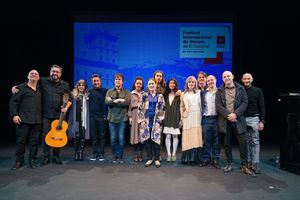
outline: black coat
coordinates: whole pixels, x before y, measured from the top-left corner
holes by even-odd
[[[244,115],[244,113],[247,107],[248,103],[248,99],[247,94],[243,86],[238,83],[234,82],[236,90],[236,92],[234,102],[234,112],[237,116],[237,120],[236,124],[237,126],[237,130],[239,134],[246,132],[247,129],[246,122]],[[218,124],[219,132],[224,133],[226,133],[227,119],[227,115],[230,114],[227,110],[226,107],[225,90],[225,86],[223,83],[218,89],[216,95],[216,107],[218,115]]]

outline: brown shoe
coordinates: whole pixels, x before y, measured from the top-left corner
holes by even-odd
[[[139,156],[138,158],[138,162],[143,162],[143,160],[142,156]]]
[[[218,161],[219,160],[213,160],[212,164],[215,168],[220,169],[221,169],[221,167]]]
[[[138,162],[139,161],[138,156],[134,156],[133,161],[134,162]]]
[[[15,165],[10,169],[12,170],[16,170],[21,168],[22,166],[23,168],[23,163],[21,162],[16,162]]]
[[[198,165],[201,167],[207,166],[209,163],[209,161],[207,160],[203,160],[205,161],[200,161],[202,162]]]
[[[244,174],[249,175],[253,177],[256,177],[256,174],[244,165],[245,166],[241,166],[241,170]]]

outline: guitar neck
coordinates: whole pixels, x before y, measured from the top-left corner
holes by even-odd
[[[62,123],[64,119],[65,115],[65,113],[61,112],[59,119],[59,120],[58,124],[56,128],[57,130],[61,130],[62,126]]]
[[[65,115],[65,113],[61,112],[60,115],[58,124],[56,128],[57,130],[61,130],[62,126],[62,123],[64,119]],[[64,107],[62,108],[66,107],[66,102],[64,102],[62,107]]]

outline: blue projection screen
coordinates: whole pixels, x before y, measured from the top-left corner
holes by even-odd
[[[216,76],[218,80],[217,85],[222,84],[221,75],[224,70],[232,70],[232,23],[156,23],[100,22],[94,23],[80,22],[81,23],[74,22],[74,81],[81,79],[85,79],[91,88],[90,76],[95,73],[99,74],[102,80],[103,87],[108,88],[113,87],[113,75],[118,72],[124,74],[124,87],[131,90],[135,76],[143,76],[145,87],[148,80],[156,70],[163,70],[166,81],[173,77],[177,79],[179,83],[179,87],[183,89],[186,78],[191,75],[196,76],[199,71],[203,71]]]

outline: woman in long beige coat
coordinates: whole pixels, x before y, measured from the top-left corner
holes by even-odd
[[[200,161],[201,157],[201,150],[203,143],[202,139],[201,116],[201,102],[200,93],[198,89],[196,77],[191,76],[186,79],[185,86],[185,90],[181,96],[181,104],[180,108],[181,114],[181,118],[183,127],[182,136],[182,163],[189,165],[194,164]]]

